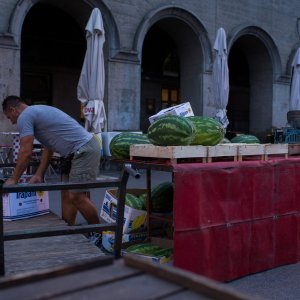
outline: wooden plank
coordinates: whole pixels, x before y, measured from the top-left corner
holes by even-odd
[[[265,152],[264,151],[264,145],[262,144],[240,144],[238,147],[238,161],[242,161],[243,160],[243,156],[260,156],[260,159],[263,160]]]
[[[22,240],[7,241],[4,243],[6,275],[30,271],[39,270],[73,263],[92,258],[98,258],[106,255],[98,248],[89,242],[87,238],[80,234],[76,235],[61,236],[38,238]]]
[[[0,279],[0,289],[12,287],[19,285],[31,283],[40,280],[53,278],[64,275],[72,274],[76,272],[90,270],[101,266],[112,265],[113,261],[113,257],[108,256],[104,256],[98,259],[89,259],[82,261],[78,263],[74,263],[67,265],[54,267],[49,269],[49,268],[41,270],[35,270],[31,272],[26,272],[8,276],[2,277]]]
[[[22,229],[26,230],[40,228],[40,229],[44,228],[49,228],[58,227],[66,224],[62,219],[52,212],[49,213],[44,215],[26,219],[11,221],[5,221],[4,224],[4,232],[9,232],[16,231]]]
[[[188,299],[229,299],[233,300],[252,299],[256,297],[248,297],[223,284],[186,271],[181,270],[170,266],[164,266],[133,258],[126,258],[116,261],[111,265],[92,268],[83,270],[82,267],[76,271],[76,267],[71,268],[72,271],[68,270],[65,274],[63,269],[57,270],[56,274],[52,270],[48,270],[51,277],[47,277],[47,272],[38,273],[34,272],[28,273],[19,280],[16,276],[12,276],[8,279],[0,281],[0,298],[8,300],[11,299],[19,299],[22,294],[22,300],[35,299],[70,299],[74,300],[103,298],[107,300],[124,299],[167,299],[171,300]]]
[[[288,144],[288,155],[300,155],[300,144]]]
[[[288,154],[289,152],[289,145],[287,144],[264,144],[265,150],[265,154]]]
[[[135,144],[130,146],[130,157],[140,157],[163,158],[175,159],[182,158],[198,158],[207,157],[207,147],[205,146],[157,146],[145,144],[141,144],[139,145]]]
[[[137,257],[127,256],[129,257],[124,257],[125,264],[131,267],[136,268],[165,280],[168,280],[191,290],[200,294],[210,297],[214,299],[227,300],[253,300],[256,298],[252,296],[248,298],[248,296],[238,292],[230,287],[218,282],[208,278],[177,268],[171,268],[167,266],[154,264]]]
[[[23,278],[24,284],[14,284],[5,289],[1,288],[0,293],[0,299],[19,299],[22,294],[22,300],[33,299],[53,299],[64,294],[67,295],[78,292],[81,290],[89,290],[98,285],[108,285],[112,282],[126,280],[126,278],[134,278],[143,273],[139,270],[124,266],[123,262],[119,260],[114,262],[112,265],[99,267],[83,271],[74,269],[72,273],[63,274],[63,270],[55,277],[44,279],[38,275],[35,274],[38,272],[32,272],[24,274]],[[91,298],[84,297],[84,299],[96,299],[99,297],[107,300],[106,295],[100,294],[93,294]],[[47,272],[54,272],[50,269],[43,271],[43,277],[47,277]],[[10,280],[16,280],[16,276],[12,276],[7,279]],[[27,282],[25,281],[26,277],[30,277]],[[132,288],[135,289],[134,285]]]
[[[63,265],[81,261],[85,259],[104,256],[100,249],[90,243],[86,237],[81,234],[75,234],[71,236],[63,235],[61,236],[32,238],[24,240],[5,241],[4,245],[6,272],[8,274],[12,274],[29,271],[45,269],[51,267],[56,267],[61,264]],[[33,230],[54,230],[56,229],[76,227],[80,228],[80,226],[67,226],[65,222],[53,213],[49,213],[49,214],[21,220],[4,222],[4,230],[5,234],[10,234],[13,232],[17,232],[21,229],[26,232]]]
[[[172,164],[178,163],[178,159],[186,159],[190,158],[192,159],[201,158],[203,163],[208,162],[212,162],[213,158],[222,157],[232,157],[234,161],[242,161],[244,156],[259,156],[261,160],[267,159],[269,155],[284,155],[286,158],[289,152],[287,144],[256,144],[234,143],[227,143],[225,144],[220,144],[213,146],[199,146],[201,145],[193,146],[156,146],[147,144],[135,145],[130,145],[130,159],[132,160],[136,158],[160,158],[169,159]],[[300,146],[299,151],[300,153]]]
[[[269,155],[284,155],[286,159],[287,157],[288,159],[289,151],[289,145],[287,144],[265,144],[265,152],[264,159],[268,161]]]
[[[185,290],[181,291],[176,293],[177,294],[170,295],[166,297],[162,298],[165,300],[181,300],[185,299],[192,300],[208,300],[213,299],[213,298],[202,295],[196,294],[198,293],[193,292],[190,290]]]
[[[100,285],[95,286],[88,289],[81,290],[75,293],[71,293],[67,295],[63,295],[58,299],[63,300],[70,299],[74,300],[91,299],[97,299],[97,295],[106,300],[114,300],[118,299],[127,300],[137,299],[141,300],[148,299],[163,299],[168,296],[173,295],[184,290],[182,286],[166,281],[164,281],[148,274],[142,274],[138,276],[125,278],[122,280],[115,281],[108,284]]]
[[[208,155],[207,153],[208,158],[208,162],[212,162],[212,159],[215,157],[232,157],[235,162],[236,162],[238,153],[237,154],[238,149],[238,145],[229,143],[227,144],[221,144],[213,146],[208,146]]]

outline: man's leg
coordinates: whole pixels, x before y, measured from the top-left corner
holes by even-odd
[[[65,191],[61,191],[61,197],[62,219],[70,225],[70,226],[75,225],[77,213],[77,209],[75,205],[72,202],[69,196],[69,191],[63,190]]]
[[[61,193],[61,205],[62,215],[62,219],[66,222],[71,226],[75,225],[76,221],[77,211],[76,205],[75,207],[69,197],[69,191],[65,190],[62,190]],[[68,182],[69,180],[69,175],[65,173],[62,173],[61,176],[61,180],[64,182]]]
[[[95,135],[91,140],[74,153],[71,169],[69,176],[70,182],[81,182],[95,180],[99,171],[100,157],[100,152],[101,148]],[[73,190],[69,190],[69,198],[72,203],[80,212],[89,224],[98,224],[100,221],[96,207],[87,195],[87,191]]]
[[[100,221],[97,209],[93,202],[89,199],[86,192],[75,192],[69,191],[69,198],[73,205],[77,208],[88,223],[89,224],[98,224]]]

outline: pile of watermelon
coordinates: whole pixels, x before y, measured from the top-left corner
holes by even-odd
[[[150,256],[161,257],[163,256],[168,257],[172,256],[173,252],[173,249],[171,248],[163,248],[157,245],[150,243],[139,243],[141,244],[136,244],[126,248],[126,252],[128,252],[136,254]]]
[[[146,210],[146,193],[143,194],[139,196],[133,195],[135,194],[129,193],[127,192],[125,196],[125,205],[129,206],[129,207],[140,210]]]
[[[147,134],[141,134],[129,132],[124,132],[117,135],[110,141],[110,151],[113,157],[117,159],[129,159],[129,154],[130,146],[134,144],[151,144],[159,146],[179,146],[194,145],[213,146],[220,143],[224,138],[224,129],[220,123],[213,118],[200,116],[185,117],[179,116],[169,115],[157,120],[149,126]]]
[[[173,182],[163,182],[154,186],[151,190],[151,208],[152,212],[157,213],[169,213],[173,211]],[[125,196],[125,205],[135,209],[142,210],[146,210],[146,205],[147,193],[144,193],[138,196],[131,193],[127,192]]]
[[[240,134],[242,135],[235,136],[235,137],[231,139],[231,143],[248,143],[246,144],[260,143],[260,141],[256,136],[247,134]]]
[[[195,133],[192,140],[191,145],[195,145],[212,146],[219,144],[223,139],[225,134],[225,131],[223,127],[219,122],[214,119],[209,117],[195,116],[190,116],[192,117],[187,117],[188,120],[192,122],[195,128]]]
[[[152,123],[148,129],[148,137],[151,143],[158,146],[181,146],[190,145],[193,139],[196,130],[193,124],[185,117],[169,115],[159,119]]]
[[[117,159],[125,159],[129,158],[130,145],[137,144],[150,144],[150,142],[147,135],[146,134],[142,134],[129,132],[123,132],[119,134],[115,136],[114,136],[110,143],[109,147],[112,156]]]
[[[212,118],[199,116],[185,117],[170,115],[157,120],[151,124],[148,130],[148,137],[150,142],[155,145],[162,146],[174,146],[197,145],[212,146],[218,144],[224,137],[225,132],[221,124]]]
[[[152,212],[157,213],[169,213],[173,211],[173,183],[171,182],[163,182],[159,184],[158,184],[151,189],[151,208]]]

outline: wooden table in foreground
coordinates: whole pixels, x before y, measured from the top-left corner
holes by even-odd
[[[146,299],[166,299],[170,300],[193,299],[222,299],[239,300],[254,299],[254,297],[242,294],[223,284],[170,266],[160,265],[145,261],[134,256],[132,257],[128,256],[123,259],[115,261],[110,257],[100,259],[91,261],[87,264],[83,264],[71,265],[67,267],[28,273],[21,276],[13,276],[0,279],[0,298],[8,300],[15,299],[20,299],[21,294],[22,300],[37,299],[99,299],[112,300],[128,299],[132,300],[137,299],[141,300]]]
[[[116,222],[115,223],[93,224],[78,226],[66,226],[64,225],[57,228],[49,226],[46,228],[32,228],[28,229],[20,228],[16,231],[12,230],[4,233],[3,217],[0,223],[0,275],[5,275],[5,258],[4,241],[8,241],[24,239],[40,238],[67,235],[81,234],[91,232],[101,232],[105,230],[111,230],[115,231],[115,239],[114,252],[115,258],[119,258],[121,253],[122,236],[124,216],[125,196],[127,183],[129,175],[136,177],[140,176],[128,165],[124,165],[121,176],[117,178],[111,177],[104,177],[99,178],[95,181],[70,183],[72,182],[61,182],[30,184],[30,183],[10,185],[0,183],[0,200],[2,197],[3,193],[8,193],[21,192],[63,190],[71,190],[69,189],[83,190],[95,188],[106,188],[113,187],[118,188],[118,198]],[[0,215],[3,215],[3,208],[2,201],[0,201]],[[51,245],[51,241],[49,238],[47,244]],[[62,244],[64,242],[58,242]]]
[[[30,271],[52,268],[86,260],[87,259],[102,257],[106,255],[98,248],[94,245],[90,243],[88,239],[82,234],[74,234],[72,235],[64,235],[26,239],[22,239],[9,241],[5,241],[4,246],[6,255],[5,256],[5,263],[6,275],[17,274]],[[53,213],[48,214],[28,219],[9,222],[4,222],[4,233],[14,232],[21,230],[44,229],[51,228],[51,229],[67,227],[67,224],[61,219]]]

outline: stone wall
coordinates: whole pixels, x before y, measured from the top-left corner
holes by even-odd
[[[211,75],[213,58],[213,45],[217,29],[222,26],[227,33],[228,51],[238,41],[246,41],[244,49],[249,62],[253,63],[251,89],[250,129],[255,132],[263,134],[274,126],[284,126],[286,122],[286,114],[289,108],[289,84],[291,72],[290,59],[300,45],[297,21],[300,13],[300,4],[298,0],[290,1],[258,0],[254,1],[222,0],[185,0],[153,0],[149,1],[131,0],[95,0],[85,1],[77,0],[78,4],[65,0],[47,0],[42,3],[48,3],[62,9],[76,18],[83,29],[90,12],[94,6],[100,7],[103,15],[106,31],[106,88],[104,101],[107,111],[109,130],[140,130],[140,124],[141,94],[141,53],[144,39],[150,27],[158,23],[175,40],[181,56],[182,72],[180,80],[182,99],[191,101],[195,114],[214,115]],[[24,19],[31,6],[41,1],[38,0],[0,0],[0,95],[2,100],[7,94],[20,94],[20,36]],[[64,87],[58,85],[53,93],[58,100],[62,94],[74,96],[75,91],[66,92]],[[0,112],[0,131],[13,130]],[[76,79],[72,78],[72,89],[76,88]],[[65,80],[60,73],[60,81]],[[267,115],[263,112],[267,107]],[[66,102],[61,107],[66,108]]]

